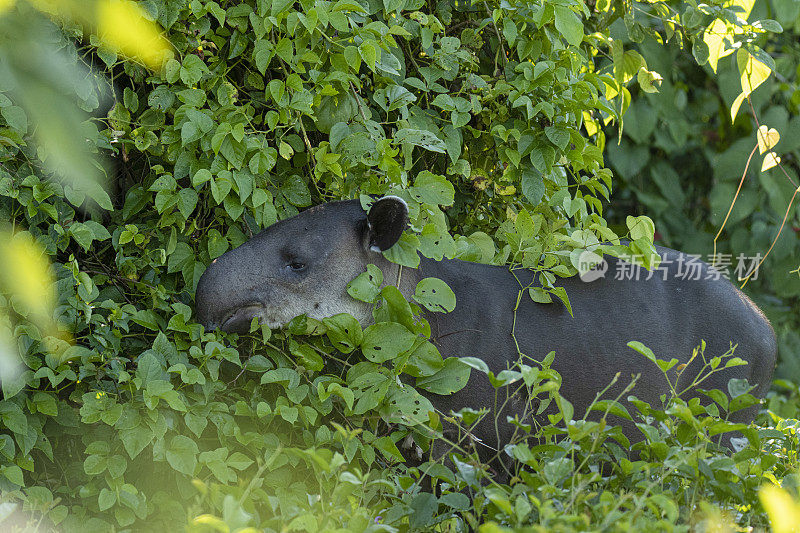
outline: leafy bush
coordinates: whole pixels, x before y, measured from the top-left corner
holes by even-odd
[[[645,211],[656,222],[662,242],[672,247],[709,257],[714,251],[714,237],[720,230],[731,203],[733,207],[715,251],[728,255],[731,273],[740,253],[748,257],[766,254],[782,229],[758,276],[747,285],[769,317],[778,333],[781,361],[777,372],[781,377],[796,380],[800,369],[798,328],[800,281],[797,270],[800,247],[796,189],[798,182],[796,163],[800,140],[798,64],[797,36],[800,12],[795,4],[778,0],[753,3],[751,21],[773,15],[785,29],[781,35],[762,34],[756,42],[775,55],[778,80],[762,83],[732,121],[730,110],[741,88],[736,55],[720,60],[713,71],[710,64],[700,67],[676,46],[658,46],[651,42],[633,43],[621,23],[611,29],[612,35],[641,52],[653,69],[665,75],[658,94],[641,94],[628,108],[620,143],[608,143],[608,162],[617,177],[612,222]],[[758,124],[777,130],[780,140],[774,148],[783,164],[760,172],[765,155],[757,151],[747,165],[751,152],[757,145]],[[740,194],[735,195],[742,176],[746,176]]]
[[[413,268],[423,255],[519,265],[540,271],[546,287],[530,295],[540,302],[568,298],[556,280],[575,273],[581,251],[649,253],[655,229],[647,217],[630,217],[619,234],[632,238],[629,245],[598,246],[618,239],[601,214],[611,188],[611,172],[603,166],[603,120],[618,120],[631,101],[631,83],[652,92],[659,81],[642,56],[609,40],[608,23],[619,17],[633,36],[649,30],[631,13],[606,4],[594,12],[580,2],[426,3],[417,0],[251,1],[150,0],[138,3],[165,31],[176,52],[156,71],[120,56],[80,21],[60,20],[62,31],[42,30],[73,67],[87,62],[109,85],[72,82],[80,107],[96,114],[71,136],[87,140],[91,151],[114,154],[109,193],[93,184],[51,179],[64,170],[33,136],[47,128],[25,98],[25,61],[7,63],[12,76],[0,77],[0,216],[10,221],[17,240],[37,242],[52,263],[57,292],[55,332],[35,321],[11,281],[3,284],[2,329],[13,338],[24,370],[2,379],[0,485],[4,497],[65,530],[96,531],[146,529],[343,531],[481,527],[488,532],[508,527],[688,529],[702,521],[765,525],[756,491],[764,476],[779,483],[796,464],[795,421],[775,418],[769,430],[728,425],[723,415],[752,400],[734,384],[730,396],[710,391],[711,407],[674,398],[659,407],[638,402],[632,415],[607,398],[595,404],[599,411],[637,420],[646,439],[633,446],[639,458],[626,456],[629,444],[604,416],[599,422],[578,418],[558,392],[561,377],[549,368],[553,355],[531,354],[493,379],[498,387],[512,386],[538,407],[557,404],[560,411],[540,427],[519,429],[537,440],[513,442],[506,451],[517,461],[508,483],[499,483],[455,441],[453,459],[401,467],[403,442],[425,447],[447,414],[407,407],[430,404],[410,385],[399,386],[401,373],[419,389],[447,394],[471,368],[442,358],[430,342],[421,306],[450,307],[447,301],[408,303],[396,289],[363,275],[351,284],[351,295],[378,304],[375,314],[392,325],[360,326],[341,314],[320,323],[300,316],[282,333],[255,327],[252,335],[237,337],[204,331],[192,318],[192,297],[206,264],[264,227],[320,201],[391,192],[408,200],[413,227],[386,257]],[[714,18],[688,3],[680,6],[692,39]],[[714,442],[718,433],[738,428],[748,440],[733,457]],[[22,3],[0,15],[4,28],[34,13]],[[369,352],[365,340],[384,343],[392,359]],[[464,410],[457,415],[467,427],[486,414]],[[714,16],[734,16],[737,10],[714,3]],[[612,56],[608,69],[593,57],[606,50]],[[472,372],[484,371],[479,360],[470,360]]]

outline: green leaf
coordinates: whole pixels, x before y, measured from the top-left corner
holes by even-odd
[[[416,336],[403,326],[393,322],[384,322],[382,323],[374,324],[366,328],[361,348],[364,355],[368,360],[378,363],[384,362],[395,358],[413,346]]]
[[[84,192],[101,207],[107,211],[113,211],[114,207],[111,202],[111,198],[99,183],[93,181],[89,181],[84,184]]]
[[[441,355],[435,345],[427,341],[421,343],[410,355],[403,369],[406,373],[415,377],[430,376],[434,374],[443,367],[444,363]]]
[[[244,202],[250,195],[253,189],[255,179],[253,175],[245,170],[241,171],[238,171],[233,174],[234,181],[238,189],[239,198],[240,202]]]
[[[335,348],[343,353],[350,353],[356,348],[360,346],[363,340],[363,331],[358,321],[350,315],[345,313],[341,313],[330,317],[324,318],[323,322],[327,328],[326,334],[333,344]]]
[[[143,425],[136,427],[121,429],[119,433],[119,437],[123,444],[131,459],[135,459],[152,441],[154,437],[152,430],[148,427]]]
[[[354,72],[358,72],[359,71],[362,59],[361,58],[361,53],[358,47],[350,45],[346,47],[344,51],[344,56],[347,63]]]
[[[116,493],[104,487],[100,492],[98,499],[98,506],[100,511],[105,511],[110,508],[115,504],[117,500]]]
[[[648,70],[641,66],[637,74],[637,80],[642,90],[648,93],[657,93],[660,86],[663,81],[663,77],[657,72]]]
[[[51,416],[58,416],[58,410],[55,397],[45,392],[37,391],[33,396],[33,403],[38,411],[39,412]]]
[[[88,251],[94,238],[94,232],[82,223],[78,222],[74,222],[70,227],[70,233],[75,241],[85,250]]]
[[[28,425],[26,417],[19,406],[14,403],[7,400],[0,401],[0,419],[3,425],[10,430],[10,431],[19,435],[26,435],[28,431]]]
[[[294,153],[294,151],[291,146],[287,142],[281,141],[279,145],[279,150],[278,148],[279,155],[283,158],[287,160],[291,159]]]
[[[511,47],[513,46],[518,34],[517,28],[512,18],[505,18],[503,22],[503,35],[506,39]]]
[[[297,364],[309,370],[316,371],[320,371],[324,365],[322,358],[313,347],[307,344],[300,344],[293,341],[290,345],[290,351],[297,359]]]
[[[200,80],[204,73],[208,72],[208,68],[198,56],[193,54],[188,54],[184,57],[182,66],[180,68],[180,77],[184,84],[191,87],[197,84]]]
[[[19,466],[15,465],[9,465],[0,467],[0,471],[2,472],[3,476],[11,482],[17,485],[21,486],[25,486],[24,478],[22,470]]]
[[[198,201],[198,194],[194,189],[188,188],[182,188],[178,193],[178,203],[177,201],[178,209],[187,220],[194,210]]]
[[[438,501],[435,495],[429,493],[423,492],[416,495],[411,502],[410,507],[412,511],[409,523],[412,529],[420,529],[431,524],[435,514],[438,509]]]
[[[327,388],[327,393],[326,397],[330,395],[334,394],[338,396],[344,400],[346,405],[352,411],[355,398],[354,392],[350,388],[344,387],[338,383],[330,383]]]
[[[167,375],[164,369],[164,366],[153,351],[147,351],[138,358],[136,375],[142,380],[142,384],[145,386],[152,381],[161,380],[167,380]]]
[[[733,399],[738,397],[750,391],[756,387],[750,385],[746,379],[733,378],[728,381],[727,387],[729,395]]]
[[[388,285],[381,289],[381,297],[380,306],[372,312],[376,322],[396,322],[403,325],[412,332],[415,328],[415,323],[411,306],[402,293],[398,288],[391,285]]]
[[[227,238],[219,233],[219,231],[215,229],[208,230],[208,248],[209,256],[212,260],[217,258],[223,254],[228,250],[229,246]]]
[[[480,371],[486,374],[488,374],[490,370],[488,366],[485,361],[479,358],[475,357],[460,357],[459,360],[464,364],[470,367]]]
[[[445,257],[451,258],[455,256],[456,252],[456,245],[454,240],[449,233],[437,229],[433,223],[429,223],[424,227],[422,232],[419,236],[420,245],[418,250],[425,256],[440,261]]]
[[[237,470],[241,471],[246,469],[255,462],[250,459],[242,453],[238,452],[234,452],[228,458],[226,462],[228,466]]]
[[[418,268],[420,261],[418,252],[419,244],[419,238],[415,235],[404,233],[395,245],[384,252],[384,256],[390,261],[410,268]]]
[[[290,424],[294,424],[297,420],[299,411],[296,407],[292,407],[285,405],[281,405],[278,409],[278,413],[284,420]]]
[[[625,223],[630,231],[631,240],[645,239],[652,242],[655,235],[655,225],[649,217],[643,215],[638,217],[628,216]]]
[[[374,409],[385,397],[392,382],[387,376],[378,372],[369,372],[359,375],[353,380],[348,375],[348,385],[354,392],[356,400],[356,404],[352,412],[357,415],[363,414],[369,410]]]
[[[652,362],[656,363],[657,359],[655,355],[651,349],[638,341],[630,341],[627,345],[631,348],[635,350],[646,357]]]
[[[470,365],[466,364],[456,357],[445,358],[443,367],[437,372],[430,376],[418,378],[417,382],[417,386],[434,394],[445,395],[451,394],[462,389],[467,385],[470,374]]]
[[[370,69],[374,71],[377,58],[377,51],[375,46],[372,42],[368,41],[364,41],[359,45],[358,50],[361,57]]]
[[[522,173],[521,188],[524,196],[532,205],[536,206],[540,204],[545,192],[545,188],[544,179],[542,174],[532,169],[525,169]]]
[[[410,128],[402,128],[395,134],[393,139],[396,144],[409,144],[421,147],[427,150],[443,154],[446,153],[446,145],[440,138],[430,131]]]
[[[212,175],[210,171],[206,169],[200,169],[193,175],[192,179],[192,183],[193,187],[197,188],[204,183],[208,182],[212,179]]]
[[[91,476],[98,475],[105,471],[107,466],[107,458],[99,455],[89,455],[84,461],[84,470],[86,474]]]
[[[388,103],[387,111],[392,111],[398,109],[416,101],[416,97],[407,89],[398,85],[391,85],[386,89],[385,93]]]
[[[545,133],[548,139],[560,149],[565,151],[570,139],[569,129],[565,126],[561,125],[557,125],[553,126],[545,127]]]
[[[581,21],[577,14],[566,6],[558,5],[554,5],[555,23],[556,28],[570,45],[576,47],[580,45],[584,36],[584,29]]]
[[[211,191],[214,199],[217,204],[221,204],[225,199],[229,193],[232,187],[232,183],[227,176],[232,174],[228,173],[225,175],[221,175],[211,181]]]
[[[310,192],[306,183],[301,176],[294,174],[286,179],[281,186],[281,192],[290,203],[298,207],[305,207],[311,205],[311,197]]]
[[[27,115],[21,107],[12,105],[10,106],[0,108],[0,113],[10,127],[20,131],[23,134],[27,132],[28,120]]]
[[[169,255],[167,272],[172,273],[182,270],[188,263],[194,262],[194,252],[187,243],[179,242],[176,246],[172,254]]]
[[[10,399],[14,397],[28,385],[28,380],[33,373],[29,371],[25,371],[15,375],[7,376],[0,380],[0,386],[2,389],[2,397],[6,399]],[[53,383],[53,385],[57,385],[57,383]],[[54,380],[51,377],[51,382]]]
[[[119,478],[126,471],[127,467],[127,460],[121,455],[116,454],[111,457],[107,459],[107,468],[109,475],[113,478]]]
[[[572,461],[567,458],[561,458],[559,459],[555,459],[546,463],[543,470],[543,475],[550,485],[555,485],[572,472],[573,466]]]
[[[295,369],[289,368],[277,368],[268,371],[262,375],[261,384],[276,383],[283,383],[285,388],[290,389],[294,388],[298,386],[300,377]]]
[[[429,412],[435,411],[430,401],[410,386],[405,386],[401,388],[397,387],[392,389],[386,399],[386,403],[381,410],[381,415],[387,423],[402,423],[408,425],[422,424],[429,420]]]
[[[571,306],[568,295],[564,287],[553,287],[549,292],[559,298],[564,305],[570,315],[573,316],[573,312]]]
[[[111,238],[111,234],[109,232],[106,227],[97,222],[93,220],[88,220],[82,223],[84,226],[90,228],[94,235],[94,240],[101,241]]]
[[[530,297],[534,302],[539,303],[545,304],[552,303],[552,298],[550,293],[544,289],[540,287],[531,287],[528,292]]]
[[[616,416],[629,420],[633,420],[627,409],[617,401],[605,399],[596,401],[591,407],[590,410],[603,412],[607,412]]]
[[[413,299],[429,310],[435,312],[450,312],[454,310],[456,305],[456,297],[454,293],[446,283],[440,279],[436,278],[423,278],[417,285]]]
[[[448,181],[446,177],[432,173],[428,171],[423,171],[418,174],[413,186],[409,188],[409,192],[416,201],[424,203],[447,206],[452,205],[454,201],[455,191],[454,186]]]
[[[166,459],[172,468],[188,476],[192,475],[197,466],[197,456],[199,452],[197,444],[191,439],[185,436],[177,435],[171,439],[169,447],[166,451]]]
[[[377,299],[380,293],[383,280],[383,274],[379,267],[372,264],[367,264],[367,271],[360,274],[349,283],[347,289],[348,294],[352,297],[363,302],[374,303]]]

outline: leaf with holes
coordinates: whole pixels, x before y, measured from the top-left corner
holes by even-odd
[[[413,299],[431,311],[438,312],[452,312],[456,305],[456,297],[454,293],[446,283],[440,279],[436,278],[425,278],[418,283]]]
[[[376,363],[381,363],[393,359],[413,346],[416,336],[403,326],[397,323],[391,322],[382,322],[370,326],[364,330],[363,342],[361,344],[361,348],[364,355],[367,359]]]
[[[383,272],[376,266],[370,263],[367,267],[367,271],[362,273],[355,278],[348,284],[347,291],[350,296],[358,300],[370,303],[374,303],[381,291],[380,287],[383,282]]]
[[[414,185],[408,189],[414,199],[421,203],[448,206],[453,204],[454,200],[455,190],[453,185],[446,177],[432,173],[426,170],[419,173],[415,180]]]
[[[425,130],[406,128],[401,128],[394,136],[394,142],[399,145],[404,144],[409,144],[421,147],[430,151],[446,154],[446,146],[444,142],[432,132]]]
[[[323,322],[327,328],[327,335],[336,349],[343,353],[351,353],[356,347],[360,346],[363,339],[363,332],[359,323],[355,318],[345,312],[331,317],[324,318]]]
[[[403,370],[408,374],[415,377],[431,376],[437,373],[443,367],[444,363],[441,355],[435,345],[427,341],[419,345],[411,354]]]
[[[402,388],[398,387],[390,391],[384,404],[381,409],[381,415],[387,423],[401,423],[409,425],[414,425],[426,422],[428,419],[428,411],[435,411],[430,401],[421,395],[409,385]]]

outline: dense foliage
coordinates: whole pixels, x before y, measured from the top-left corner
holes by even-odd
[[[796,380],[800,372],[798,327],[800,286],[797,259],[800,255],[800,228],[795,191],[799,183],[797,166],[800,137],[798,70],[800,63],[797,32],[800,27],[800,8],[796,2],[775,1],[754,3],[751,20],[772,16],[786,29],[782,35],[759,38],[766,49],[776,56],[777,82],[764,84],[752,94],[752,108],[746,102],[733,122],[729,110],[741,88],[735,56],[719,61],[716,75],[708,66],[701,68],[675,46],[665,47],[645,42],[638,44],[630,42],[623,28],[611,29],[614,35],[639,49],[653,69],[665,76],[658,95],[643,94],[633,102],[626,114],[621,143],[608,144],[608,162],[618,179],[614,204],[617,218],[643,210],[654,220],[665,244],[707,257],[713,251],[713,241],[724,219],[743,174],[747,176],[716,249],[718,253],[732,254],[732,267],[739,253],[751,257],[766,253],[781,228],[787,209],[794,200],[781,234],[756,280],[752,281],[752,293],[773,322],[779,337],[780,354],[779,377]],[[757,152],[748,166],[748,159],[757,142],[756,134],[759,123],[775,129],[781,136],[775,149],[782,159],[782,165],[761,173],[762,155]]]
[[[657,91],[657,45],[638,53],[622,42],[653,37],[653,28],[691,43],[695,58],[704,61],[702,31],[718,16],[734,21],[745,49],[762,58],[750,39],[754,27],[737,21],[735,5],[629,6],[562,1],[425,3],[419,0],[251,1],[149,0],[138,3],[165,31],[175,53],[158,70],[120,56],[80,22],[58,17],[59,31],[22,3],[0,17],[6,35],[21,34],[15,22],[29,16],[42,42],[57,49],[68,67],[90,66],[86,79],[50,79],[93,114],[72,137],[87,140],[91,151],[111,155],[108,193],[90,182],[55,180],[52,172],[69,163],[37,145],[47,125],[37,120],[24,72],[39,72],[20,55],[7,54],[0,86],[0,217],[18,231],[9,243],[35,241],[54,264],[57,332],[38,325],[8,278],[3,280],[3,331],[11,332],[24,366],[16,377],[3,377],[0,407],[0,488],[8,501],[25,501],[24,510],[70,531],[169,530],[186,525],[197,531],[293,530],[328,531],[443,529],[526,527],[543,529],[673,529],[730,524],[766,526],[757,491],[765,479],[793,487],[797,453],[794,420],[763,416],[768,428],[744,428],[725,422],[728,414],[753,403],[745,387],[733,381],[725,393],[709,392],[710,406],[669,397],[658,407],[635,401],[635,414],[606,397],[594,406],[601,413],[638,420],[646,440],[632,447],[609,420],[589,421],[557,393],[561,378],[549,366],[556,354],[521,354],[517,366],[490,378],[499,387],[519,391],[535,411],[555,403],[559,410],[541,427],[520,427],[520,438],[503,451],[516,460],[507,480],[495,479],[455,441],[453,459],[402,467],[404,442],[425,448],[444,416],[399,376],[423,391],[443,395],[462,385],[468,372],[486,372],[481,360],[441,360],[420,309],[452,307],[443,290],[431,301],[423,288],[412,303],[368,273],[352,282],[351,295],[375,303],[379,325],[364,329],[342,314],[321,323],[301,317],[280,333],[260,328],[241,338],[203,331],[192,315],[193,292],[207,263],[275,221],[319,202],[391,192],[408,200],[413,227],[386,257],[412,268],[422,255],[511,264],[539,270],[549,286],[522,294],[539,302],[569,301],[557,278],[577,273],[579,255],[624,235],[631,244],[602,246],[604,253],[648,253],[655,231],[648,217],[631,217],[613,230],[602,216],[613,178],[603,163],[604,123],[625,121],[624,136],[640,127],[637,143],[649,143],[639,102],[660,102],[663,94],[631,100],[631,93]],[[627,140],[609,151],[626,187],[645,197],[619,161],[632,161]],[[739,428],[746,439],[735,455],[717,446],[720,432]],[[670,368],[672,354],[656,354],[637,344],[643,364]],[[730,354],[704,354],[708,373],[737,362]],[[456,416],[467,427],[486,414],[464,410]],[[669,19],[663,27],[649,25],[652,18]]]

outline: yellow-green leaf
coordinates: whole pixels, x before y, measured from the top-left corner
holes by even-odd
[[[766,65],[758,60],[744,49],[739,49],[737,53],[737,64],[739,69],[741,85],[743,93],[748,96],[768,78],[771,72],[770,68]]]
[[[770,151],[765,156],[762,164],[761,171],[762,172],[766,171],[778,165],[781,161],[781,157],[774,152]]]
[[[664,78],[657,72],[648,70],[642,66],[637,73],[637,80],[642,90],[648,93],[657,93],[660,86]]]
[[[780,140],[780,135],[778,131],[765,125],[761,125],[758,130],[757,135],[759,151],[762,154],[772,149]]]
[[[734,49],[730,48],[726,49],[726,46],[724,42],[726,37],[732,42],[733,31],[731,25],[727,24],[722,19],[716,19],[705,31],[703,35],[703,39],[708,48],[709,52],[708,62],[714,72],[716,73],[719,60],[733,53]]]
[[[731,107],[731,117],[732,123],[735,119],[739,109],[747,96],[745,93],[742,93],[737,96]]]

